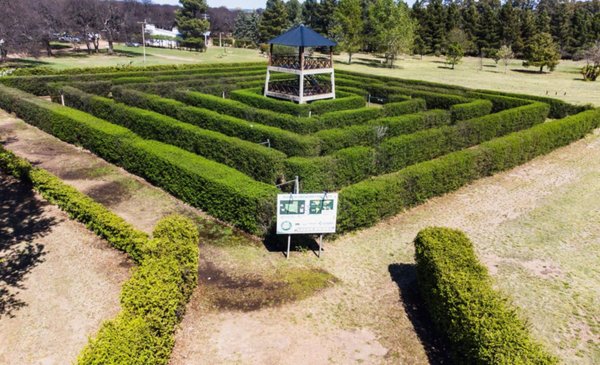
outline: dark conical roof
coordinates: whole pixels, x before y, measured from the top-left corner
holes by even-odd
[[[275,38],[271,39],[268,43],[296,47],[311,47],[332,46],[336,46],[337,43],[325,37],[311,29],[303,25],[299,25]]]

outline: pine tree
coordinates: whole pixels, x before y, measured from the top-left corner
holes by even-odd
[[[427,8],[425,17],[426,21],[425,20],[426,28],[424,34],[422,35],[429,48],[438,56],[442,53],[446,39],[446,22],[444,9],[442,0],[431,0]]]
[[[499,16],[501,33],[500,34],[501,43],[507,46],[514,47],[521,44],[522,42],[520,39],[520,28],[519,21],[517,15],[517,11],[515,11],[511,2],[507,1],[501,8]]]
[[[550,71],[553,71],[558,64],[560,59],[560,54],[557,46],[550,33],[539,33],[532,37],[532,38],[526,46],[525,53],[525,57],[526,61],[524,63],[525,66],[531,66],[540,67],[539,72],[542,73],[544,67],[548,67]]]
[[[301,24],[302,22],[302,5],[299,0],[289,0],[286,4],[286,6],[288,14],[288,20],[292,27]]]
[[[245,43],[253,44],[257,44],[260,38],[258,30],[258,26],[260,18],[256,12],[248,13],[240,11],[237,16],[235,21],[234,32],[234,36],[236,40]]]
[[[309,27],[315,30],[318,24],[319,14],[319,3],[315,0],[305,0],[302,5],[302,16],[304,24]]]
[[[208,31],[210,23],[202,17],[208,9],[208,7],[205,0],[179,0],[182,8],[177,11],[175,16],[178,29],[182,36],[184,46],[197,49],[204,48],[204,33]]]
[[[265,11],[263,13],[259,23],[259,33],[261,42],[267,42],[271,39],[278,36],[288,29],[289,25],[287,10],[285,3],[281,0],[267,0]]]

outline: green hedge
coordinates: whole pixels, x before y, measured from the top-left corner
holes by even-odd
[[[451,113],[453,121],[459,121],[466,120],[483,116],[490,114],[492,110],[493,106],[492,102],[488,100],[483,100],[479,99],[468,103],[462,104],[458,104],[452,105],[449,109]]]
[[[0,107],[15,113],[29,123],[67,142],[83,146],[108,161],[117,163],[131,172],[144,178],[194,206],[201,208],[210,214],[251,233],[261,235],[270,228],[274,212],[274,198],[278,190],[273,186],[258,182],[234,169],[166,144],[150,140],[143,140],[129,130],[76,110],[47,102],[17,90],[0,86]]]
[[[456,125],[420,131],[416,133],[387,139],[378,146],[377,159],[380,164],[378,170],[381,174],[399,170],[407,166],[441,156],[447,153],[463,149],[477,144],[509,133],[528,128],[536,124],[544,122],[548,114],[549,106],[540,102],[512,109],[460,122]]]
[[[382,115],[388,117],[397,116],[407,114],[412,114],[427,110],[426,100],[422,99],[416,98],[403,101],[394,102],[383,104]]]
[[[383,139],[415,132],[420,130],[451,124],[450,112],[440,110],[433,110],[425,112],[394,117],[377,118],[363,125],[356,125],[343,128],[329,129],[320,131],[314,134],[317,137],[322,141],[321,147],[322,153],[327,154],[340,149],[355,146],[375,146]],[[384,135],[378,136],[378,130]]]
[[[201,75],[210,76],[211,73],[216,73],[213,67],[196,67],[189,69],[178,69],[159,71],[141,71],[139,70],[126,72],[94,73],[85,72],[78,74],[41,75],[33,76],[26,76],[6,77],[0,78],[0,84],[20,89],[36,95],[49,95],[49,91],[47,87],[47,83],[60,82],[66,83],[73,82],[111,80],[124,77],[131,78],[141,77],[145,80],[151,80],[152,77],[163,76],[167,76],[186,75],[190,77]],[[256,65],[250,65],[242,67],[235,67],[223,66],[218,69],[220,73],[230,73],[234,75],[240,73],[264,69],[264,66]]]
[[[516,308],[512,306],[506,297],[493,289],[493,281],[485,267],[480,263],[475,254],[472,243],[462,231],[434,227],[421,230],[414,240],[417,278],[420,293],[436,329],[448,339],[450,351],[457,363],[480,364],[557,364],[559,360],[545,351],[543,347],[531,338],[526,324],[520,319]]]
[[[78,363],[83,365],[158,364],[168,364],[174,343],[174,331],[177,324],[183,317],[185,306],[197,282],[198,258],[198,232],[193,222],[181,216],[169,216],[159,222],[153,233],[154,238],[148,242],[144,258],[139,267],[135,269],[130,280],[124,284],[120,299],[122,311],[115,319],[104,322],[96,337],[91,339],[78,358]]]
[[[43,169],[32,167],[30,163],[23,159],[17,157],[0,144],[0,169],[20,179],[31,183],[34,189],[52,204],[56,204],[72,218],[82,223],[89,229],[107,241],[113,246],[127,253],[136,261],[141,261],[144,244],[148,238],[146,234],[137,230],[123,219],[89,197],[63,182],[59,178]]]
[[[203,129],[154,112],[117,103],[110,99],[87,94],[71,87],[63,87],[66,104],[89,113],[97,117],[125,127],[144,138],[156,140],[176,146],[236,169],[262,182],[275,183],[283,171],[283,161],[287,156],[277,150],[212,131]]]
[[[113,95],[116,100],[132,106],[150,110],[170,116],[183,122],[193,124],[206,129],[217,131],[226,135],[236,137],[257,143],[262,143],[269,140],[272,147],[291,156],[314,156],[320,153],[320,142],[316,137],[304,136],[277,128],[243,120],[206,109],[188,106],[178,101],[123,88],[113,88]]]
[[[476,179],[509,169],[579,139],[600,126],[600,109],[595,109],[559,120],[540,124],[528,129],[486,142],[474,148],[458,151],[436,159],[410,166],[397,172],[372,178],[344,188],[340,192],[338,227],[339,233],[373,225],[382,218],[391,216],[407,208],[421,203],[432,197],[441,195],[455,190]]]
[[[51,75],[66,75],[89,74],[103,74],[107,73],[116,74],[121,74],[135,72],[151,72],[174,71],[183,71],[187,72],[191,70],[200,69],[207,69],[212,70],[216,68],[242,68],[259,67],[266,68],[264,63],[258,62],[244,62],[240,63],[231,63],[195,64],[173,64],[145,66],[131,66],[127,67],[117,66],[88,67],[84,68],[74,68],[60,69],[45,67],[22,68],[14,72],[15,76]]]
[[[334,191],[344,186],[355,183],[375,174],[375,154],[373,148],[361,147],[353,147],[337,151],[330,155],[319,157],[308,158],[300,157],[292,157],[285,161],[285,175],[288,181],[296,176],[300,176],[300,183],[303,192],[311,192]]]
[[[230,93],[231,99],[241,102],[256,108],[269,110],[294,116],[303,117],[309,117],[309,112],[315,115],[322,114],[328,112],[365,107],[365,101],[362,96],[339,91],[336,94],[336,99],[315,101],[307,104],[298,104],[284,100],[280,100],[263,96],[262,90],[259,86],[258,88],[235,90]]]
[[[259,122],[263,124],[280,128],[303,134],[313,132],[317,130],[318,126],[315,118],[294,117],[288,114],[280,113],[265,109],[256,108],[235,100],[229,99],[224,99],[221,97],[190,91],[179,90],[173,94],[174,98],[180,101],[193,106],[204,108],[235,117],[254,122]]]

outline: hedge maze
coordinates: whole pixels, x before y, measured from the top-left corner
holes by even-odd
[[[338,227],[341,232],[365,227],[434,196],[452,191],[474,180],[515,166],[580,138],[600,125],[600,110],[568,104],[556,99],[470,89],[440,84],[387,78],[342,71],[336,72],[337,98],[301,105],[261,96],[265,73],[264,64],[231,64],[118,70],[108,69],[77,70],[49,75],[14,76],[0,79],[0,107],[15,113],[26,121],[67,142],[79,145],[145,179],[217,218],[258,236],[270,231],[275,214],[276,184],[300,176],[301,192],[340,191]],[[53,103],[38,97],[51,95]]]

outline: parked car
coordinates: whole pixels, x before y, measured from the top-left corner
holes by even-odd
[[[127,42],[126,45],[128,47],[140,47],[140,43],[134,42]]]

